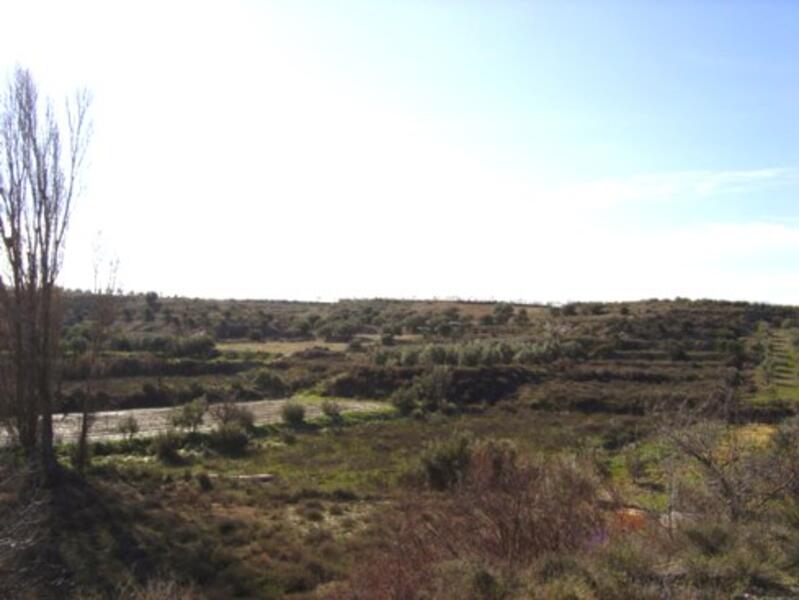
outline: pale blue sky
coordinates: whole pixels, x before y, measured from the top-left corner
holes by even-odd
[[[0,69],[27,64],[54,95],[82,83],[95,90],[95,137],[85,199],[77,211],[63,283],[85,287],[91,279],[91,246],[97,229],[121,262],[121,281],[125,288],[202,296],[324,298],[376,296],[469,297],[536,300],[623,299],[678,296],[732,298],[799,303],[799,9],[795,2],[709,2],[329,1],[288,0],[283,2],[2,2],[2,15],[15,26],[0,41]]]

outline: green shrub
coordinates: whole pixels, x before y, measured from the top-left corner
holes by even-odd
[[[451,371],[448,367],[438,366],[417,377],[413,384],[416,397],[423,405],[427,410],[436,410],[445,404],[450,399],[452,384],[452,375]]]
[[[205,398],[201,397],[193,400],[178,408],[173,410],[170,416],[172,426],[182,429],[188,429],[193,432],[196,432],[197,428],[202,424],[204,416],[208,409],[208,404]]]
[[[161,307],[159,300],[158,292],[152,291],[145,294],[145,301],[148,308],[154,312],[158,312]]]
[[[720,349],[728,355],[727,363],[729,366],[733,366],[739,369],[743,367],[748,357],[744,344],[737,340],[724,340],[721,345]]]
[[[411,348],[403,351],[401,355],[401,362],[402,366],[416,366],[419,362],[420,353],[418,349]]]
[[[396,390],[391,397],[392,403],[402,415],[409,415],[417,409],[421,409],[425,411],[438,411],[448,405],[452,388],[452,379],[451,368],[444,366],[437,366],[416,377],[412,384]]]
[[[249,437],[245,429],[238,424],[234,423],[228,423],[226,424],[221,424],[210,433],[209,440],[210,446],[215,450],[223,454],[234,456],[238,456],[245,453],[249,443]]]
[[[211,406],[210,413],[213,419],[221,426],[235,425],[247,431],[254,429],[255,417],[252,411],[245,407],[230,401],[227,401],[222,403]]]
[[[481,345],[477,343],[469,343],[460,347],[459,352],[459,357],[458,361],[461,366],[478,366],[483,361],[483,350]]]
[[[507,592],[497,578],[490,572],[483,568],[479,568],[473,573],[471,578],[472,588],[477,597],[486,600],[501,600],[507,596]]]
[[[174,464],[180,462],[180,457],[177,451],[182,447],[183,441],[182,435],[171,429],[157,434],[152,440],[150,448],[152,453],[160,460],[166,463],[170,463]]]
[[[341,418],[341,406],[337,402],[327,399],[322,402],[321,407],[323,414],[329,418],[333,421],[339,421]]]
[[[577,316],[577,305],[573,303],[569,303],[561,307],[560,313],[564,316]]]
[[[469,467],[474,438],[466,434],[457,434],[444,441],[437,441],[430,444],[424,450],[420,459],[422,472],[426,485],[435,490],[444,490],[451,489],[461,481],[466,474]]]
[[[79,355],[88,351],[90,344],[89,340],[86,337],[80,336],[79,336],[65,338],[62,343],[65,353]]]
[[[406,387],[396,390],[391,397],[391,402],[401,415],[406,416],[411,414],[418,406],[417,398],[415,390],[410,387]]]
[[[447,361],[447,352],[445,346],[435,344],[437,345],[429,345],[425,347],[420,356],[421,363],[427,365],[444,365]]]
[[[127,415],[121,419],[117,426],[117,432],[126,437],[126,439],[131,440],[139,431],[139,425],[137,419],[132,415]]]
[[[391,357],[391,353],[379,350],[373,354],[373,360],[376,365],[381,366],[385,366],[388,362]]]
[[[173,343],[173,347],[170,353],[174,356],[185,357],[206,358],[215,356],[217,354],[214,338],[206,334],[201,334],[175,340]]]
[[[499,303],[495,305],[493,318],[495,323],[499,324],[503,324],[507,323],[510,318],[514,315],[514,310],[513,306],[507,303]]]
[[[496,345],[496,349],[498,353],[502,364],[508,364],[512,362],[515,355],[515,349],[508,343],[503,341]]]
[[[584,314],[593,315],[597,316],[605,314],[606,310],[604,306],[600,303],[589,303],[584,306]]]
[[[305,408],[303,405],[293,402],[287,402],[282,406],[281,413],[282,419],[284,423],[292,427],[299,427],[304,423],[305,417]]]
[[[423,421],[427,419],[428,413],[424,409],[420,407],[416,407],[411,411],[410,416],[414,419],[419,421]]]
[[[289,391],[288,386],[281,376],[269,370],[261,370],[255,375],[254,384],[257,390],[264,396],[268,398],[276,398],[285,397]]]
[[[349,342],[362,326],[356,320],[344,318],[342,319],[336,319],[336,317],[331,317],[332,320],[329,320],[318,327],[317,333],[329,342]]]
[[[499,364],[502,362],[502,358],[497,346],[492,344],[486,347],[482,354],[482,363],[486,366],[491,366]]]

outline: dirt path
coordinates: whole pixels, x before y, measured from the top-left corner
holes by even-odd
[[[167,429],[171,408],[150,408],[100,412],[96,413],[96,419],[89,437],[94,440],[102,440],[119,439],[123,437],[117,431],[117,427],[122,418],[132,415],[136,418],[139,426],[138,436],[149,437]],[[288,400],[265,400],[241,403],[254,413],[256,424],[264,424],[281,422],[281,409]],[[57,439],[63,442],[74,441],[78,435],[80,419],[77,413],[59,414],[53,416],[55,434]],[[386,409],[387,404],[369,401],[344,400],[346,401],[337,401],[343,413],[380,411]],[[296,399],[292,400],[305,406],[307,419],[312,419],[322,414],[320,402],[316,401],[305,401]],[[213,427],[212,419],[207,414],[200,430],[207,431]]]

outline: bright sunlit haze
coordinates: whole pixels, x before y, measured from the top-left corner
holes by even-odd
[[[120,258],[120,284],[127,290],[222,298],[449,297],[537,301],[616,300],[684,296],[799,304],[799,5],[792,3],[389,2],[292,2],[4,2],[0,62],[4,79],[17,64],[29,68],[45,92],[56,99],[82,85],[93,91],[94,134],[83,194],[74,213],[62,282],[67,287],[89,288],[98,231],[108,252]]]

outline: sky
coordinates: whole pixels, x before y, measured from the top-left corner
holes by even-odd
[[[799,303],[799,2],[570,2],[373,0],[58,2],[1,0],[0,77],[18,65],[30,68],[44,92],[59,100],[78,86],[91,89],[94,132],[82,195],[74,211],[61,282],[67,287],[90,288],[97,246],[120,262],[118,281],[123,289],[200,297],[329,300],[358,297],[494,299],[551,302],[687,297]]]

